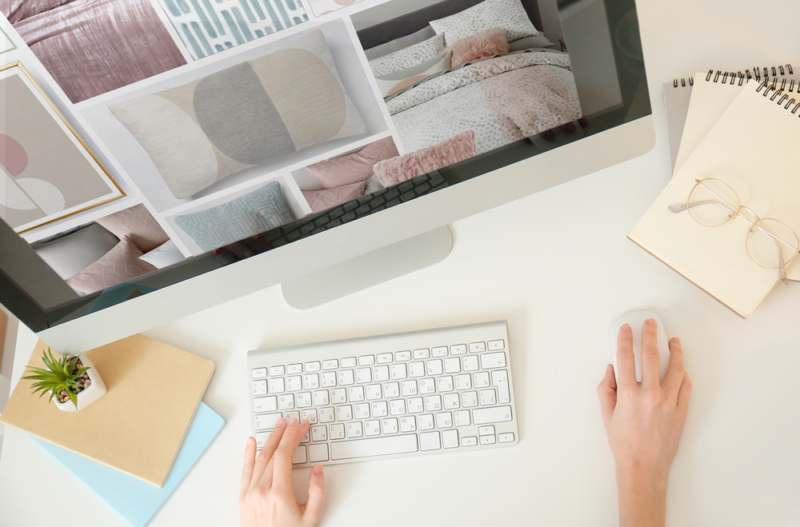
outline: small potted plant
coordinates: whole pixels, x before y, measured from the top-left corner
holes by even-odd
[[[37,381],[32,385],[33,393],[41,391],[40,397],[49,392],[50,396],[49,401],[55,398],[57,408],[64,411],[73,412],[82,410],[106,394],[107,390],[100,376],[88,357],[77,355],[69,356],[65,355],[58,359],[54,358],[52,351],[48,348],[43,355],[43,359],[46,369],[34,367],[28,367],[29,376],[22,378]]]

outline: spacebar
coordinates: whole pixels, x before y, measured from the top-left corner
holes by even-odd
[[[414,433],[406,435],[394,436],[348,441],[335,442],[331,443],[331,460],[339,460],[366,457],[417,452],[418,450],[417,437]]]

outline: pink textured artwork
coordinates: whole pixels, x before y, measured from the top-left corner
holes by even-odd
[[[362,0],[309,0],[314,15],[318,17],[323,15],[351,5]]]
[[[19,233],[122,196],[121,192],[67,124],[38,89],[21,66],[13,65],[0,71],[0,97],[5,103],[0,109],[0,218]]]

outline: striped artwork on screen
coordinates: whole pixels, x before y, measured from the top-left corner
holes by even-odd
[[[182,40],[189,54],[196,60],[233,47],[308,21],[308,16],[299,0],[158,0]]]

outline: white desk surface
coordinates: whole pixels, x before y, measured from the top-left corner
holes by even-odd
[[[759,65],[800,62],[797,3],[793,0],[754,2],[742,0],[639,0],[639,14],[658,139],[657,148],[642,157],[454,224],[456,244],[452,255],[442,264],[310,311],[297,311],[284,304],[279,287],[272,288],[150,331],[146,334],[213,360],[218,367],[204,400],[229,421],[225,429],[150,525],[154,526],[238,526],[237,496],[244,443],[248,432],[247,387],[241,383],[247,349],[503,319],[508,321],[521,440],[516,448],[404,460],[341,465],[325,469],[329,492],[322,525],[367,526],[475,525],[614,526],[618,521],[614,466],[606,441],[595,390],[609,360],[608,323],[622,312],[645,308],[659,312],[670,336],[681,336],[695,390],[682,444],[671,473],[668,506],[669,526],[787,526],[800,524],[800,329],[800,285],[777,288],[751,320],[744,321],[626,239],[627,233],[670,178],[661,82],[710,68],[741,70]],[[0,524],[7,526],[126,526],[124,520],[22,433],[8,430],[0,464]],[[29,356],[33,341],[24,335],[16,358],[15,379]],[[308,470],[297,470],[295,489],[304,499]]]

